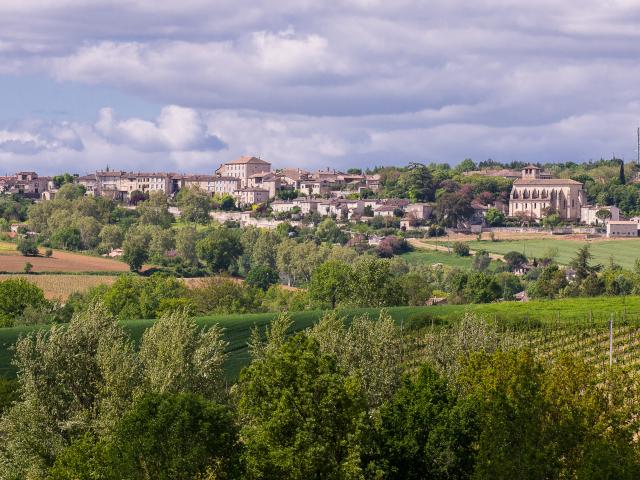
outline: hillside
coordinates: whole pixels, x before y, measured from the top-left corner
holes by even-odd
[[[615,318],[616,325],[640,326],[640,296],[627,297],[608,297],[565,299],[547,301],[513,302],[473,305],[447,305],[428,307],[395,307],[386,309],[397,323],[405,329],[417,330],[456,321],[467,311],[475,312],[507,328],[527,332],[535,332],[536,339],[541,336],[537,333],[563,329],[590,329],[597,328],[600,333],[611,315]],[[238,315],[217,315],[197,318],[198,323],[205,327],[218,323],[224,328],[226,339],[229,343],[226,370],[230,379],[236,378],[240,370],[249,361],[247,345],[252,326],[265,327],[276,313]],[[50,327],[45,326],[26,326],[0,329],[0,376],[15,376],[15,370],[11,365],[11,347],[21,335]],[[295,332],[312,326],[322,315],[322,310],[291,313]],[[124,327],[137,343],[145,331],[155,320],[130,320],[122,322]],[[364,314],[376,316],[380,313],[378,308],[364,309],[345,309],[340,311],[349,318]]]

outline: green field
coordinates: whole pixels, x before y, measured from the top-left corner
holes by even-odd
[[[419,318],[424,326],[433,322],[455,322],[466,311],[476,312],[500,323],[527,326],[534,323],[541,323],[548,326],[589,325],[593,323],[604,324],[612,314],[617,323],[640,324],[640,297],[608,297],[565,299],[548,301],[534,301],[523,303],[514,302],[474,305],[446,305],[430,307],[397,307],[386,309],[397,322],[406,325]],[[247,342],[253,325],[264,327],[276,314],[262,314],[234,315],[221,315],[198,318],[198,323],[203,326],[208,326],[218,323],[225,329],[225,338],[229,342],[226,369],[229,379],[235,379],[241,369],[249,360]],[[0,376],[15,376],[15,370],[11,365],[11,347],[20,336],[49,326],[25,326],[0,329]],[[294,330],[298,331],[307,328],[316,322],[322,315],[322,311],[293,312]],[[123,322],[124,327],[135,341],[139,341],[145,329],[153,324],[154,320],[132,320]],[[367,313],[376,317],[380,309],[349,309],[342,312],[348,318]]]
[[[590,242],[556,239],[531,239],[527,240],[509,240],[493,242],[488,240],[467,242],[470,248],[474,250],[483,249],[491,253],[504,254],[511,251],[523,252],[528,258],[541,257],[552,248],[557,250],[558,254],[555,260],[561,264],[568,264],[579,248],[589,242],[594,263],[599,263],[603,265],[608,265],[612,257],[614,262],[626,268],[633,269],[636,258],[640,258],[640,240],[615,240]]]
[[[473,261],[472,257],[461,257],[452,253],[450,254],[446,252],[433,250],[423,250],[417,249],[403,254],[399,257],[411,264],[421,264],[430,265],[440,263],[447,266],[465,269],[470,269],[472,265]]]

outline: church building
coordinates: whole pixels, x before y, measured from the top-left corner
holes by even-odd
[[[533,219],[540,219],[544,217],[551,211],[559,214],[560,218],[571,221],[579,221],[581,216],[581,207],[587,204],[587,198],[582,183],[569,179],[558,179],[552,178],[535,165],[529,165],[522,169],[522,177],[514,181],[509,203],[509,216],[523,216]]]

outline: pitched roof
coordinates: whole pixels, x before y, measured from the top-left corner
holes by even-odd
[[[241,157],[232,161],[228,162],[225,163],[228,164],[247,164],[251,163],[256,164],[266,164],[270,165],[270,163],[263,160],[259,158],[252,156],[241,156]]]
[[[533,178],[522,178],[514,181],[513,184],[516,185],[542,185],[540,186],[549,185],[582,185],[582,183],[571,179],[545,179],[541,178],[537,179]]]

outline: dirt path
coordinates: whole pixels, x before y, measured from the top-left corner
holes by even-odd
[[[449,253],[450,249],[444,245],[438,245],[426,243],[419,239],[412,238],[407,240],[413,247],[417,249],[428,250],[432,250],[445,252]],[[488,252],[489,256],[492,260],[504,260],[504,256],[502,255]],[[470,250],[470,255],[475,255],[476,251],[474,250]]]

